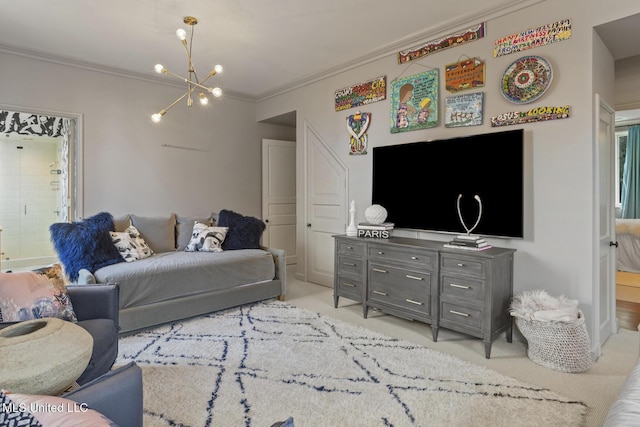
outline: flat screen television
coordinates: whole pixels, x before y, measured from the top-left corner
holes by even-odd
[[[457,202],[460,197],[460,209],[467,228],[471,228],[478,218],[479,204],[475,197],[479,196],[482,206],[482,217],[472,234],[509,238],[522,238],[524,226],[523,209],[523,194],[524,140],[523,129],[478,135],[377,147],[373,148],[373,174],[372,203],[382,205],[389,213],[386,221],[394,223],[397,228],[461,234],[467,233],[458,216]]]

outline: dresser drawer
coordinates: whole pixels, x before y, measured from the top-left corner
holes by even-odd
[[[355,275],[361,277],[363,272],[363,260],[358,258],[343,256],[338,256],[338,274],[346,274]]]
[[[485,277],[485,261],[474,258],[466,257],[462,255],[454,255],[446,253],[442,255],[441,264],[442,271],[446,271],[479,277]]]
[[[483,314],[483,309],[451,303],[445,301],[441,301],[440,318],[442,326],[448,327],[447,322],[453,323],[462,327],[462,328],[478,332],[482,330]]]
[[[445,296],[451,296],[455,298],[462,298],[477,301],[483,301],[484,297],[484,281],[480,280],[476,280],[462,275],[456,275],[442,274],[440,286],[441,288],[441,294]]]
[[[410,251],[388,246],[369,245],[368,250],[368,255],[370,260],[398,261],[426,269],[432,270],[438,255],[436,252],[418,251],[414,250]]]
[[[350,277],[338,276],[337,281],[337,291],[341,294],[345,295],[350,294],[356,296],[361,299],[363,295],[363,288],[364,288],[362,280],[356,279]]]
[[[364,244],[361,243],[357,243],[349,241],[339,241],[338,246],[338,254],[343,255],[355,257],[362,257],[364,252]]]
[[[397,268],[381,264],[370,264],[369,271],[368,296],[369,300],[401,307],[405,309],[422,313],[422,314],[430,315],[430,307],[431,277],[430,273]]]

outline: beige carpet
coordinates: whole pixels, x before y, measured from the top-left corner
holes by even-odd
[[[162,427],[170,425],[195,426],[231,426],[262,427],[293,416],[296,426],[402,427],[451,426],[532,427],[547,426],[566,427],[583,425],[586,405],[553,391],[518,380],[438,351],[404,341],[275,300],[269,300],[156,327],[121,338],[118,365],[134,360],[143,370],[145,427]]]
[[[503,336],[494,341],[490,360],[484,357],[484,346],[482,341],[440,328],[438,342],[432,342],[430,326],[423,324],[409,321],[371,311],[368,319],[363,319],[361,305],[346,299],[341,299],[338,310],[333,307],[333,289],[296,280],[293,270],[288,272],[287,302],[294,305],[324,314],[388,335],[456,356],[464,360],[490,368],[504,374],[557,392],[563,395],[586,403],[588,407],[585,426],[601,426],[611,403],[615,399],[627,376],[637,361],[640,338],[637,331],[621,329],[606,342],[603,348],[602,355],[588,372],[578,374],[560,373],[533,363],[526,357],[526,343],[522,337],[516,334],[513,343],[507,343]]]

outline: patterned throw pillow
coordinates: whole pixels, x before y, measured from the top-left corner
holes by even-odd
[[[191,240],[185,249],[188,252],[194,252],[198,251],[205,252],[222,252],[222,244],[228,231],[228,227],[213,227],[199,222],[195,222],[193,229]]]
[[[1,426],[28,426],[32,427],[45,426],[72,426],[95,427],[112,427],[117,425],[96,411],[88,408],[86,404],[77,402],[57,396],[33,395],[13,393],[6,394],[0,391],[0,400],[4,404],[0,408],[0,421],[6,420],[7,424],[0,422]]]
[[[54,317],[73,322],[78,322],[66,289],[65,283],[60,265],[58,264],[54,266],[35,271],[8,273],[0,273],[0,321],[5,322],[21,321],[39,318]]]
[[[32,414],[25,410],[25,408],[19,404],[10,400],[6,394],[0,389],[0,425],[7,426],[43,427],[42,425]]]
[[[135,227],[131,225],[123,232],[110,232],[111,237],[113,242],[123,259],[127,262],[135,261],[149,257],[154,253],[142,237],[139,231]]]

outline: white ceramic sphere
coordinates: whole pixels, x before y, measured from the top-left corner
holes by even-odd
[[[374,224],[379,224],[383,223],[386,219],[388,214],[386,209],[380,205],[375,204],[368,207],[365,211],[365,217],[368,222]]]

